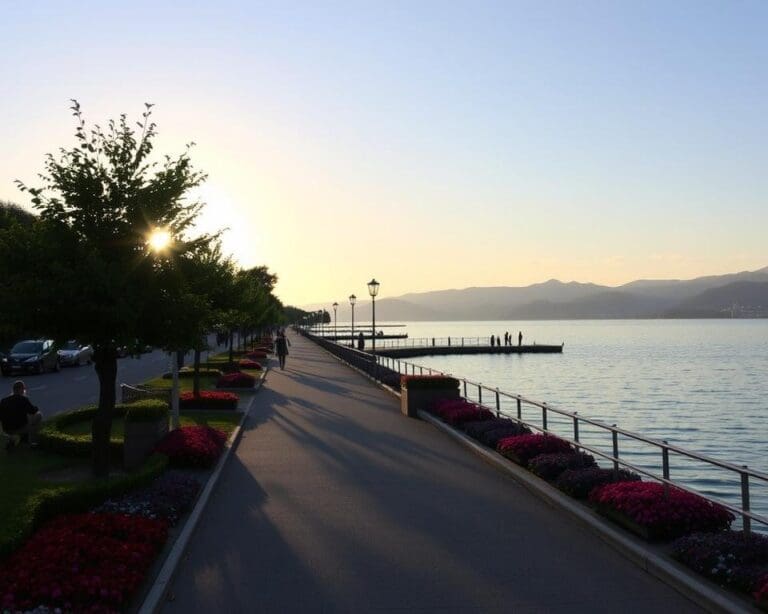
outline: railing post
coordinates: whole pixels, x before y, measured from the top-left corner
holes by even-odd
[[[466,400],[467,396],[467,383],[465,378],[463,381],[463,396]]]
[[[613,458],[614,472],[618,473],[619,468],[619,464],[618,460],[619,456],[618,439],[618,434],[615,429],[617,425],[613,423],[612,428]]]
[[[480,382],[477,387],[478,387],[478,404],[482,404],[482,385]]]
[[[749,474],[745,471],[741,473],[741,487],[742,509],[745,513],[750,511]],[[742,514],[743,526],[743,532],[748,535],[751,531],[751,518],[746,514]],[[748,465],[742,465],[744,470],[748,469]]]
[[[663,477],[666,481],[670,479],[669,454],[669,450],[667,446],[668,443],[665,439],[661,442],[664,444],[662,448],[662,465]],[[665,481],[664,488],[664,496],[667,497],[669,490],[669,486]]]
[[[461,338],[461,344],[463,348],[464,345],[464,337]]]
[[[520,395],[518,395],[516,401],[517,399],[517,416],[518,420],[522,420],[522,406],[521,399]]]
[[[579,429],[578,412],[574,412],[573,417],[573,425],[574,441],[578,443],[579,441]]]
[[[542,407],[542,423],[543,431],[547,431],[548,429],[547,418],[547,404],[543,402]]]
[[[423,375],[423,367],[421,366],[419,367],[420,371],[420,375]]]
[[[500,417],[500,398],[499,389],[498,386],[495,390],[496,410],[497,417]]]
[[[448,340],[448,347],[452,346],[451,345],[451,338],[449,335]]]

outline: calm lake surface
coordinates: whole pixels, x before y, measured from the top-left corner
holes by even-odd
[[[415,364],[427,366],[593,418],[713,457],[768,473],[768,320],[615,320],[607,321],[419,322],[403,322],[410,337],[488,337],[509,331],[517,342],[518,330],[524,334],[523,343],[556,344],[565,343],[563,354],[429,356],[407,359]],[[740,501],[739,477],[724,470],[710,468],[671,454],[671,478],[681,480],[701,492],[739,505]],[[661,452],[621,438],[620,455],[639,465],[661,473]],[[768,516],[768,485],[754,479],[751,483],[752,510]],[[611,452],[611,437],[582,427],[581,440]],[[572,421],[550,417],[549,429],[572,437]],[[540,424],[541,409],[525,410],[523,418]],[[514,414],[513,401],[504,404]],[[483,399],[493,405],[494,399]]]

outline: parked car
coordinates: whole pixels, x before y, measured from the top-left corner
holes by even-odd
[[[60,371],[60,362],[54,340],[38,339],[21,341],[12,347],[7,357],[2,360],[0,370],[3,376],[7,376],[17,372],[27,372],[42,373],[47,370]]]
[[[59,359],[61,366],[79,366],[83,364],[91,364],[94,351],[92,346],[88,344],[83,344],[75,340],[70,340],[63,344],[61,348],[58,352]]]

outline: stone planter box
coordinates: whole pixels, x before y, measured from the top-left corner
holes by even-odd
[[[126,421],[124,435],[123,464],[126,469],[132,469],[142,464],[149,455],[155,446],[169,431],[168,416],[154,421],[138,421],[134,422]]]
[[[447,380],[443,386],[431,385],[427,387],[415,385],[401,385],[401,414],[411,417],[417,417],[417,410],[426,410],[430,403],[437,399],[459,399],[459,394],[458,381],[453,379],[454,384]],[[408,384],[413,384],[413,380],[418,378],[412,377],[408,380]]]

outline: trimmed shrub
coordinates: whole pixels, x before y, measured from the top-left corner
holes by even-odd
[[[17,552],[0,567],[0,606],[3,610],[18,611],[30,610],[41,605],[71,611],[120,611],[143,582],[145,575],[167,538],[167,522],[115,514],[89,514],[60,516],[44,526]]]
[[[661,483],[639,481],[608,484],[595,489],[590,495],[590,500],[598,506],[598,510],[612,518],[620,520],[616,512],[647,532],[649,539],[670,539],[694,532],[708,532],[728,529],[734,518],[733,514],[723,507],[702,497],[674,487],[665,488]]]
[[[500,440],[497,445],[497,450],[503,455],[513,461],[523,466],[527,466],[531,459],[542,454],[557,453],[564,453],[573,452],[572,446],[566,441],[556,436],[545,434],[532,434],[508,437]]]
[[[515,424],[514,422],[508,419],[494,417],[494,418],[487,420],[470,422],[462,425],[462,430],[469,436],[475,439],[479,439],[481,435],[492,430]]]
[[[239,398],[236,393],[220,391],[200,391],[199,396],[195,396],[192,392],[184,392],[180,394],[179,403],[180,409],[188,410],[191,409],[212,409],[235,410],[237,409]]]
[[[492,413],[486,409],[475,406],[469,405],[462,408],[456,408],[445,413],[443,417],[444,421],[453,426],[459,426],[465,423],[476,421],[486,421],[495,417]]]
[[[567,469],[579,469],[595,467],[596,463],[592,455],[580,451],[542,454],[532,458],[528,463],[528,467],[533,473],[546,480],[551,481],[555,479]]]
[[[79,435],[69,434],[63,431],[65,427],[81,422],[91,422],[97,410],[97,406],[87,406],[82,408],[62,413],[57,415],[43,423],[38,436],[38,442],[41,448],[48,451],[66,456],[81,457],[87,457],[91,455],[92,448],[91,433]],[[110,441],[110,456],[113,462],[121,464],[123,452],[123,439],[113,435]],[[119,404],[115,406],[113,417],[124,417],[129,404]]]
[[[172,467],[187,468],[208,468],[214,465],[221,453],[228,437],[223,431],[206,426],[186,426],[169,432],[156,447],[155,451],[168,457],[169,463]]]
[[[199,372],[201,377],[220,377],[222,373],[221,369],[206,366],[204,369],[201,365]],[[185,367],[179,370],[179,379],[189,379],[194,377],[194,369]],[[163,379],[172,379],[172,373],[167,372],[162,375]]]
[[[753,533],[745,534],[740,531],[725,531],[714,533],[697,533],[683,537],[674,542],[672,546],[672,557],[698,573],[709,578],[721,585],[730,587],[749,593],[759,588],[759,580],[768,574],[768,536]]]
[[[402,388],[406,388],[410,390],[423,390],[446,389],[446,388],[455,389],[459,387],[459,381],[451,377],[439,375],[402,375],[400,378],[400,384]]]
[[[261,364],[252,359],[248,358],[249,359],[242,359],[238,362],[238,366],[242,369],[257,370],[261,370],[262,366]]]
[[[146,399],[133,402],[126,406],[125,417],[126,422],[152,422],[160,420],[164,418],[168,420],[169,408],[167,403],[163,401],[152,399]]]
[[[485,445],[495,450],[498,446],[498,443],[502,440],[509,437],[532,434],[530,428],[518,423],[514,423],[500,426],[498,428],[489,430],[483,433],[479,439]]]
[[[622,468],[617,471],[596,467],[576,469],[568,469],[559,475],[555,483],[556,487],[572,497],[579,499],[586,499],[594,488],[610,483],[634,481],[641,481],[640,475]]]
[[[256,381],[253,376],[237,371],[237,372],[225,374],[218,379],[216,383],[216,388],[254,388]]]

